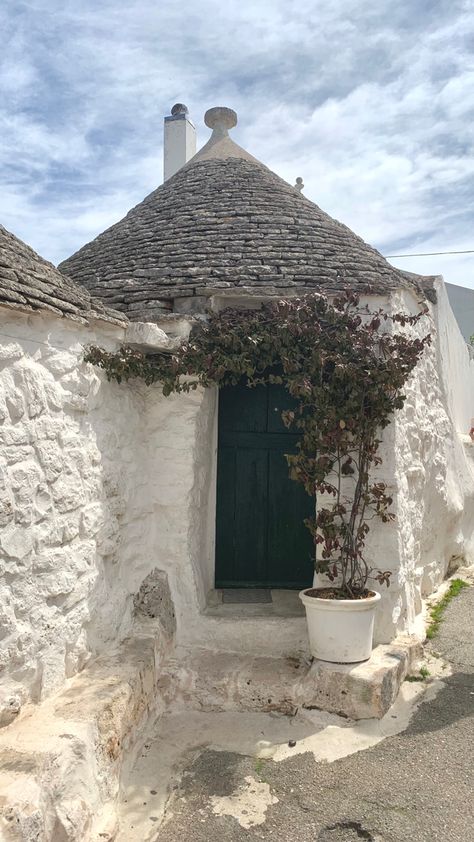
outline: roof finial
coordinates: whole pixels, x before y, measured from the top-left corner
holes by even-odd
[[[294,186],[297,190],[302,191],[304,187],[303,179],[301,177],[297,177],[296,180],[296,182]]]
[[[226,107],[214,107],[206,111],[204,118],[205,123],[208,127],[213,129],[213,136],[228,136],[228,130],[234,127],[237,123],[237,115],[235,111]]]

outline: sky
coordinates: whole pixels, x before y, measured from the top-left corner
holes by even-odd
[[[305,195],[387,255],[474,249],[474,0],[198,0],[2,0],[0,11],[0,222],[56,264],[116,221],[162,182],[162,120],[176,101],[186,103],[198,131],[198,147],[210,136],[202,118],[206,109],[219,104],[236,109],[240,119],[232,138],[290,183],[302,176]],[[392,259],[397,267],[424,274],[443,274],[446,281],[474,288],[474,254]]]

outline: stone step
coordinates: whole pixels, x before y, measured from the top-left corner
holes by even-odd
[[[422,646],[416,638],[400,637],[393,644],[376,646],[369,661],[358,664],[337,664],[294,658],[255,657],[204,649],[180,650],[175,657],[167,661],[158,679],[157,692],[174,710],[181,707],[205,711],[233,711],[276,712],[292,716],[300,708],[325,710],[354,719],[381,718],[395,701],[402,681],[422,654]]]
[[[275,604],[267,605],[240,605],[225,604],[214,607],[208,607],[206,613],[201,615],[196,623],[182,625],[179,631],[179,642],[184,648],[191,649],[195,647],[223,652],[275,658],[286,657],[305,657],[309,652],[307,625],[305,615],[298,616],[282,613],[275,609]]]

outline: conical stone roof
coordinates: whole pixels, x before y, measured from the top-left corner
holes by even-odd
[[[109,309],[100,301],[92,299],[88,291],[64,275],[50,263],[42,258],[31,248],[6,229],[0,225],[0,306],[29,311],[46,311],[84,322],[91,318],[123,323],[124,319],[123,315]]]
[[[228,292],[248,290],[256,293],[281,295],[319,288],[331,293],[347,286],[363,291],[370,285],[375,293],[385,293],[396,288],[413,286],[402,274],[347,227],[334,219],[231,140],[225,123],[217,125],[209,142],[178,172],[128,213],[125,218],[108,229],[61,264],[60,269],[88,288],[91,293],[136,320],[154,320],[162,313],[179,307],[179,299],[207,295],[224,289]],[[229,109],[212,109],[210,113]]]

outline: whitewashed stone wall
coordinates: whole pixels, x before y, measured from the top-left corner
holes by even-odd
[[[101,323],[89,328],[63,319],[41,315],[29,316],[2,311],[0,347],[0,723],[9,723],[26,700],[41,701],[87,664],[91,656],[107,651],[133,631],[134,602],[144,580],[154,571],[164,571],[168,575],[180,630],[198,618],[213,582],[213,550],[216,438],[216,394],[211,390],[164,398],[158,386],[108,383],[100,371],[83,362],[83,348],[92,342],[113,349],[124,341],[124,330]]]
[[[142,440],[143,399],[138,392],[105,383],[91,366],[82,363],[83,345],[95,340],[114,348],[123,335],[123,329],[101,325],[100,333],[69,321],[38,315],[27,317],[2,311],[0,346],[0,628],[1,688],[6,719],[27,699],[38,701],[51,693],[84,665],[92,653],[124,635],[130,625],[130,612],[119,593],[123,566],[133,561],[133,541],[140,548],[141,523],[147,512],[136,500],[145,479],[140,474],[140,444]]]
[[[393,571],[389,590],[381,588],[383,601],[377,617],[375,635],[377,642],[389,642],[399,630],[423,635],[422,599],[433,591],[455,565],[474,562],[474,448],[469,438],[470,420],[474,413],[474,364],[451,310],[442,279],[437,282],[438,304],[430,306],[429,318],[424,319],[413,329],[419,336],[431,333],[432,341],[405,389],[407,397],[404,407],[384,434],[380,475],[389,485],[394,497],[395,523],[388,525],[374,522],[368,545],[370,559],[374,565]],[[393,295],[390,305],[394,311],[417,312],[418,304],[409,292]]]

